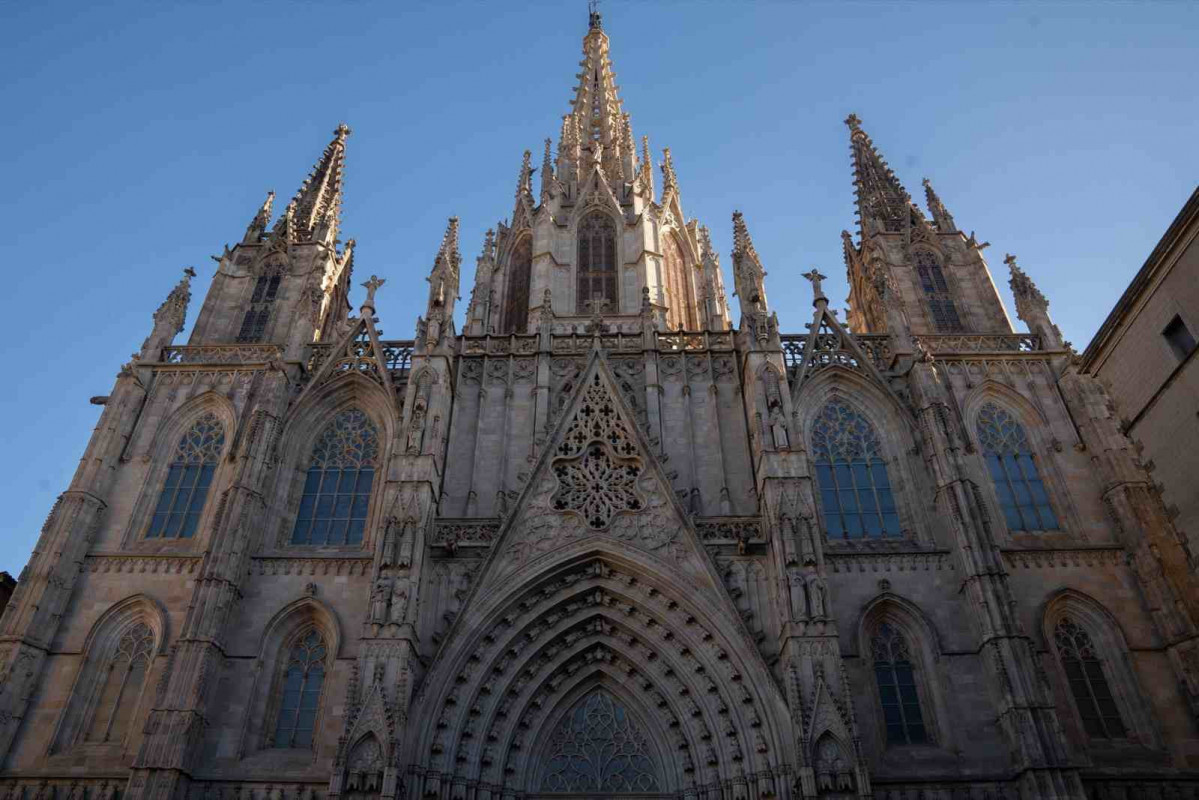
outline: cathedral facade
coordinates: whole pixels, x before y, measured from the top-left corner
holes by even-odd
[[[157,311],[141,351],[121,368],[72,482],[54,506],[0,622],[0,795],[7,800],[513,800],[571,796],[721,800],[825,798],[1187,798],[1199,796],[1199,598],[1190,554],[1096,380],[1080,373],[1033,280],[1008,256],[1017,314],[1029,331],[1014,331],[974,235],[966,236],[926,180],[927,213],[912,202],[855,116],[848,118],[859,229],[842,233],[852,309],[843,321],[830,308],[814,269],[812,323],[800,334],[780,331],[745,218],[733,213],[735,318],[707,228],[686,217],[669,149],[656,169],[619,101],[600,17],[591,15],[575,97],[536,169],[526,151],[510,220],[486,235],[465,309],[456,309],[462,272],[457,219],[450,219],[429,275],[427,308],[410,341],[379,337],[388,286],[372,275],[356,312],[349,303],[355,242],[338,240],[348,128],[340,126],[309,177],[280,214],[269,196],[237,246],[225,249],[187,345],[176,344],[190,299],[190,269]]]

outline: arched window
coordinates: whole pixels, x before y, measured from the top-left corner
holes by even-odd
[[[191,538],[196,531],[213,475],[219,462],[224,443],[223,425],[213,413],[207,412],[198,419],[180,440],[168,469],[166,480],[145,538]]]
[[[291,540],[293,544],[316,545],[352,545],[362,543],[378,452],[377,430],[367,415],[359,409],[349,409],[338,414],[322,432],[315,445],[307,473],[296,523]]]
[[[988,402],[979,411],[976,427],[979,442],[997,493],[1009,530],[1017,531],[1057,530],[1060,526],[1051,506],[1024,429],[1012,415],[994,403]]]
[[[612,218],[601,212],[594,212],[581,219],[578,228],[578,292],[577,309],[579,313],[591,313],[593,301],[600,303],[606,302],[608,312],[617,311],[616,278],[616,228]]]
[[[120,638],[112,655],[109,659],[97,690],[90,723],[84,741],[91,743],[122,742],[129,729],[130,722],[139,704],[154,647],[154,635],[147,624],[140,622],[130,627]]]
[[[249,307],[245,313],[241,327],[236,338],[236,342],[259,342],[264,338],[272,307],[278,293],[283,269],[283,265],[270,265],[257,277],[251,298]]]
[[[279,708],[271,744],[276,748],[302,748],[311,746],[325,673],[326,644],[318,631],[311,630],[295,642],[291,648],[283,675]]]
[[[812,452],[816,470],[826,531],[829,537],[851,539],[866,537],[897,536],[902,531],[877,433],[869,422],[842,400],[832,399],[820,410],[812,429]]]
[[[508,283],[503,312],[503,332],[508,333],[525,333],[527,329],[532,260],[532,237],[527,235],[522,237],[513,249],[509,257],[508,272]]]
[[[908,644],[900,630],[885,621],[877,629],[871,641],[874,670],[880,698],[888,744],[921,744],[927,742],[928,738],[921,709],[914,667]]]
[[[917,250],[914,254],[914,261],[921,285],[929,304],[934,325],[938,332],[961,332],[963,328],[938,259],[932,252],[925,250]]]
[[[1068,616],[1060,618],[1054,629],[1054,642],[1077,709],[1087,734],[1094,738],[1117,739],[1126,737],[1126,729],[1108,684],[1103,665],[1088,633]]]
[[[666,292],[666,300],[668,308],[668,325],[673,331],[682,325],[691,331],[695,329],[694,309],[688,289],[687,274],[681,250],[674,236],[668,234],[663,236],[663,245]]]
[[[598,689],[584,696],[562,720],[554,732],[541,784],[542,792],[568,792],[637,793],[662,791],[657,765],[651,753],[646,735],[626,709],[605,691]]]

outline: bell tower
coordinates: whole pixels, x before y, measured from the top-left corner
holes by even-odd
[[[352,267],[354,240],[338,248],[346,143],[351,130],[343,124],[335,130],[334,137],[305,181],[271,226],[276,194],[269,192],[240,241],[217,257],[218,269],[201,309],[189,345],[262,343],[281,346],[291,359],[307,344],[327,338],[328,331],[345,321],[348,309],[347,294]]]
[[[1012,327],[981,251],[989,246],[963,234],[927,178],[924,183],[931,221],[914,202],[877,150],[855,114],[847,117],[854,168],[854,182],[859,225],[857,244],[848,232],[842,232],[850,292],[849,324],[854,331],[864,333],[891,333],[897,311],[906,320],[911,334],[1012,333]]]

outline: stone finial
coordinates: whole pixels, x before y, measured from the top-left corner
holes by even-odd
[[[844,122],[852,131],[856,131],[860,130],[861,120],[855,113],[850,113],[844,121]]]

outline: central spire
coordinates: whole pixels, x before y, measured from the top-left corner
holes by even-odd
[[[564,121],[559,149],[560,153],[578,153],[580,178],[584,178],[597,165],[609,180],[632,181],[635,164],[635,150],[630,122],[623,110],[609,56],[610,42],[602,27],[601,16],[593,5],[589,17],[589,29],[583,41],[583,57],[570,112]]]

